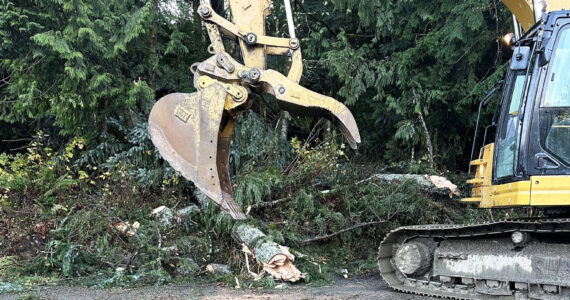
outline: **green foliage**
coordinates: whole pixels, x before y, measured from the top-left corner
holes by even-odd
[[[8,122],[23,122],[27,120],[50,121],[58,128],[58,134],[84,136],[90,145],[103,133],[107,133],[107,119],[124,117],[130,121],[132,113],[149,113],[158,90],[191,89],[187,77],[189,65],[200,56],[204,58],[207,45],[203,42],[199,20],[186,14],[174,16],[161,9],[161,0],[143,1],[40,1],[36,0],[12,1],[2,0],[0,14],[2,25],[0,50],[2,54],[0,62],[0,120]],[[189,8],[179,0],[180,10]],[[197,50],[189,52],[190,44]]]
[[[74,139],[59,153],[55,153],[51,148],[43,146],[42,141],[47,137],[41,130],[37,135],[37,140],[28,148],[26,154],[19,153],[14,155],[0,154],[0,205],[4,205],[11,206],[19,195],[23,193],[33,197],[36,203],[45,207],[49,208],[58,201],[56,196],[61,197],[63,192],[70,188],[80,186],[81,182],[86,183],[87,175],[85,171],[70,168],[70,162],[77,150],[83,148],[83,139],[79,138]]]
[[[237,186],[234,191],[234,197],[237,203],[246,208],[248,205],[257,204],[267,200],[271,199],[273,194],[272,191],[281,187],[284,179],[281,174],[280,170],[276,168],[267,168],[258,172],[254,172],[247,174],[242,174],[237,180]]]
[[[18,300],[37,300],[41,299],[40,297],[32,294],[24,294],[20,296],[19,295]]]
[[[504,6],[492,1],[463,0],[459,1],[377,1],[335,0],[325,5],[306,3],[301,6],[314,15],[313,22],[298,19],[304,47],[309,66],[318,70],[305,76],[310,81],[314,81],[313,89],[331,91],[347,103],[355,115],[363,136],[364,151],[372,157],[380,157],[391,139],[396,139],[401,152],[410,153],[412,147],[418,152],[426,152],[424,129],[420,129],[416,121],[419,112],[423,113],[434,144],[437,164],[455,169],[457,159],[464,165],[466,161],[461,155],[470,149],[464,138],[457,138],[471,131],[474,125],[476,108],[474,104],[483,94],[484,90],[492,86],[503,73],[502,68],[498,68],[505,58],[498,41],[501,35],[509,30],[509,12]],[[388,156],[387,161],[399,161],[404,158],[400,156],[392,157]],[[313,77],[326,76],[326,83]]]
[[[235,173],[240,172],[247,172],[254,169],[268,166],[268,162],[278,167],[284,168],[290,159],[291,155],[289,142],[284,140],[279,131],[274,129],[268,121],[258,114],[253,111],[248,111],[238,118],[232,139],[232,144],[230,158],[230,164]]]
[[[0,257],[0,281],[5,281],[12,280],[21,273],[19,271],[20,267],[18,263],[17,257],[13,256],[6,256],[4,257]]]

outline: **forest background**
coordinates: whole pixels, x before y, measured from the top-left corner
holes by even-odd
[[[277,283],[269,276],[258,282],[249,278],[240,249],[230,236],[235,223],[201,198],[193,186],[167,165],[150,142],[146,124],[151,107],[160,97],[173,92],[194,92],[190,64],[207,59],[209,40],[196,11],[198,0],[0,0],[0,257],[0,291],[20,291],[33,285],[69,282],[100,286],[160,283],[192,279],[234,283],[234,276],[253,286],[273,286]],[[493,215],[459,205],[457,199],[426,194],[413,181],[387,184],[373,178],[378,173],[434,174],[449,177],[464,190],[479,98],[502,78],[512,50],[501,44],[501,37],[512,30],[511,15],[502,3],[492,0],[379,1],[375,0],[293,0],[297,36],[301,38],[304,68],[301,85],[344,102],[354,114],[364,141],[358,151],[348,150],[342,137],[324,120],[283,115],[271,97],[260,98],[238,121],[232,141],[230,160],[235,199],[249,214],[248,222],[265,231],[271,239],[300,251],[296,263],[308,275],[304,282],[325,283],[342,269],[356,274],[375,272],[375,251],[386,232],[400,225],[488,220]],[[282,3],[276,2],[266,28],[270,35],[286,37],[288,32]],[[190,215],[166,224],[149,213],[161,204],[174,211],[192,207]],[[204,267],[212,262],[230,265],[231,274],[205,274]],[[382,224],[354,229],[316,243],[310,240],[367,222]],[[134,236],[124,236],[114,224],[141,224]],[[286,71],[287,59],[269,59],[269,68]],[[228,50],[235,49],[234,41],[227,41]]]

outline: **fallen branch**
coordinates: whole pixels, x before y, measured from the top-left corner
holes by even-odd
[[[252,205],[249,206],[248,210],[262,208],[268,207],[272,207],[279,203],[287,201],[291,199],[291,197],[287,197],[283,198],[271,201],[263,202]]]
[[[355,229],[368,226],[381,224],[386,223],[385,219],[380,221],[376,221],[361,223],[355,225],[327,235],[316,237],[314,238],[301,241],[300,244],[306,244],[314,242],[321,241],[329,239],[346,232],[351,231]]]

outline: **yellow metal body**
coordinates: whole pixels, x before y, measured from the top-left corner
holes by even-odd
[[[533,176],[530,181],[531,185],[531,192],[530,201],[531,206],[570,206],[570,176]]]
[[[510,183],[498,185],[492,185],[491,188],[492,191],[491,196],[490,203],[485,203],[485,205],[481,205],[481,207],[486,208],[501,207],[524,206],[530,206],[531,186],[530,181],[519,181]]]
[[[479,202],[481,207],[491,202],[491,188],[492,170],[493,162],[494,144],[487,144],[482,150],[478,159],[470,162],[470,166],[475,169],[475,175],[473,179],[467,181],[467,183],[472,185],[472,194],[471,198],[466,198],[461,201],[466,202]]]
[[[478,158],[470,163],[470,167],[476,172],[474,178],[467,181],[472,187],[471,197],[462,199],[462,202],[475,203],[481,208],[499,208],[529,206],[570,206],[570,176],[531,176],[529,180],[523,180],[497,185],[492,185],[493,168],[494,144],[487,144],[481,151]],[[570,7],[570,0],[502,0],[515,16],[525,30],[530,29],[535,23],[535,9],[539,9],[544,12],[559,10]]]
[[[524,30],[528,30],[536,23],[535,16],[534,8],[535,4],[539,4],[540,0],[501,0],[509,9],[515,16],[520,23]],[[566,0],[545,0],[546,6],[546,12],[565,9],[570,9],[570,1]]]
[[[488,144],[482,150],[478,158],[469,164],[475,171],[475,177],[466,182],[472,185],[472,190],[471,197],[462,199],[462,202],[473,203],[478,203],[480,208],[500,208],[530,206],[537,206],[541,207],[552,206],[570,206],[570,176],[531,176],[529,180],[525,180],[497,185],[492,185],[494,144]]]

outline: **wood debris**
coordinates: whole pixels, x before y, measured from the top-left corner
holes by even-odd
[[[140,226],[139,222],[135,221],[132,225],[128,222],[120,222],[113,224],[109,225],[122,235],[126,237],[130,237],[135,235]]]
[[[217,273],[228,274],[231,272],[229,266],[224,264],[208,264],[206,267],[206,271],[210,272],[211,273]]]

